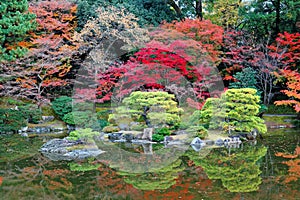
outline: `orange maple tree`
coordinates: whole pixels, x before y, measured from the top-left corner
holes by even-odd
[[[28,10],[36,15],[36,21],[38,25],[36,32],[32,32],[31,35],[32,41],[29,43],[24,42],[19,45],[25,45],[30,51],[26,57],[15,62],[17,66],[13,69],[18,78],[16,80],[19,90],[18,95],[27,98],[34,99],[40,103],[44,99],[45,92],[50,93],[58,86],[61,87],[66,86],[69,82],[67,77],[71,70],[71,57],[77,48],[78,47],[76,43],[71,40],[74,33],[76,25],[76,4],[61,0],[55,1],[44,1],[32,2]]]
[[[293,99],[276,101],[275,104],[276,105],[293,105],[295,111],[299,113],[300,111],[300,74],[298,71],[294,70],[284,69],[285,70],[281,70],[281,75],[287,80],[286,85],[287,85],[287,89],[280,91],[282,92],[289,97]]]

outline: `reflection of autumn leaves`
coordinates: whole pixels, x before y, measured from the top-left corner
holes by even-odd
[[[300,177],[300,146],[297,146],[295,150],[294,154],[285,154],[281,152],[278,152],[275,154],[276,156],[286,158],[291,160],[285,161],[281,162],[289,167],[288,171],[288,175],[285,177],[284,182],[284,183],[288,183],[292,181],[297,181]]]
[[[46,187],[51,190],[55,190],[59,188],[61,189],[70,190],[72,187],[72,183],[65,178],[66,173],[67,174],[69,174],[70,171],[69,170],[59,169],[55,169],[51,170],[45,170],[43,171],[43,175],[45,175],[45,176],[44,180],[50,184]]]
[[[0,186],[1,186],[3,181],[3,177],[0,176]]]

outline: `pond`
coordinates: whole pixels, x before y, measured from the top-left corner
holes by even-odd
[[[165,148],[161,145],[155,145],[147,146],[127,144],[109,144],[97,143],[98,147],[107,151],[95,159],[90,159],[86,161],[52,161],[37,151],[41,145],[52,137],[41,137],[25,138],[18,135],[12,135],[0,136],[0,199],[98,199],[238,199],[300,199],[300,160],[299,156],[300,150],[297,146],[300,140],[299,130],[291,129],[279,129],[270,132],[263,140],[259,140],[256,144],[245,143],[238,148],[204,148],[197,152],[190,147],[186,149],[174,148]],[[147,154],[150,148],[153,154]]]

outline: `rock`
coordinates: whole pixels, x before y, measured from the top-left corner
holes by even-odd
[[[129,126],[130,125],[121,123],[117,126],[122,130],[129,130]]]
[[[145,128],[143,134],[142,138],[143,140],[147,140],[152,141],[153,129],[154,128]]]
[[[168,143],[172,141],[174,139],[170,136],[165,136],[164,139],[164,143]]]
[[[65,160],[78,160],[85,159],[91,157],[95,157],[105,152],[96,147],[95,145],[95,148],[88,148],[69,150],[73,148],[69,148],[71,147],[75,147],[76,145],[85,144],[80,140],[75,141],[71,141],[64,139],[52,139],[46,143],[40,148],[40,152],[45,156],[52,160],[56,161]]]
[[[126,134],[122,137],[127,141],[125,142],[131,142],[134,138],[135,137],[131,134]]]
[[[67,129],[70,130],[75,130],[77,128],[73,125],[71,125],[67,124]]]
[[[28,135],[26,132],[24,133],[19,134],[23,137],[28,137]]]
[[[49,122],[54,120],[56,118],[53,116],[42,116],[43,123],[44,122]]]
[[[108,139],[113,141],[116,140],[120,140],[121,138],[122,133],[109,133],[108,135]]]
[[[23,127],[19,130],[22,132],[26,132],[28,130],[28,126],[24,127]]]

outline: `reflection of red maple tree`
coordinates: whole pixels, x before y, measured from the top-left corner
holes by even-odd
[[[289,167],[288,172],[289,172],[287,176],[285,177],[284,182],[284,183],[288,183],[293,181],[297,181],[300,177],[300,146],[297,146],[295,150],[294,154],[286,154],[279,152],[278,151],[275,155],[279,157],[287,158],[290,160],[286,161],[282,162],[282,163],[287,165]]]

